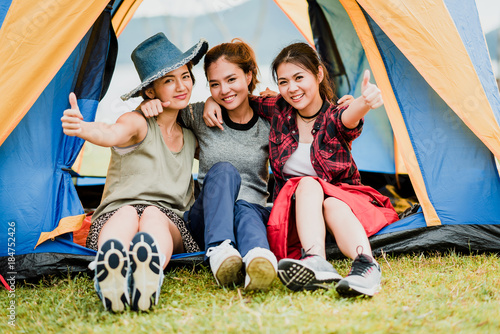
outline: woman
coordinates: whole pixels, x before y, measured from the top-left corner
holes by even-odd
[[[106,309],[116,312],[123,311],[126,304],[131,303],[132,309],[145,311],[158,302],[163,276],[163,272],[173,253],[191,252],[199,250],[181,218],[194,202],[193,185],[191,170],[197,142],[191,131],[181,127],[177,120],[179,111],[188,105],[194,81],[190,68],[203,57],[209,45],[203,39],[184,54],[162,34],[158,33],[141,43],[132,53],[132,59],[142,81],[140,85],[121,98],[125,99],[140,95],[171,102],[157,118],[146,119],[141,113],[136,111],[125,113],[112,125],[95,122],[84,122],[73,93],[69,96],[71,109],[66,110],[61,120],[65,135],[79,137],[100,146],[111,147],[112,153],[102,200],[92,217],[92,223],[87,242],[87,247],[99,250],[92,265],[95,269],[95,288]]]
[[[314,289],[324,287],[324,283],[339,282],[336,287],[339,295],[373,295],[380,289],[381,275],[380,266],[373,257],[368,237],[399,218],[388,199],[371,188],[361,184],[360,175],[350,151],[352,141],[360,135],[364,116],[369,110],[381,106],[383,102],[379,88],[369,82],[369,71],[365,72],[362,85],[362,96],[356,99],[346,108],[332,103],[333,93],[326,69],[315,50],[305,43],[294,43],[283,49],[274,60],[272,66],[273,76],[279,87],[280,96],[258,100],[263,115],[272,114],[270,137],[270,161],[275,181],[273,210],[268,225],[268,232],[271,248],[279,258],[278,275],[282,282],[292,290]],[[326,259],[325,246],[326,230],[332,235],[343,254],[354,260],[349,274],[343,279]],[[300,257],[301,248],[306,251]]]
[[[242,267],[245,271],[245,281],[244,285],[246,290],[263,290],[268,288],[276,276],[277,260],[269,248],[266,232],[266,225],[270,210],[266,205],[267,199],[269,122],[259,117],[250,103],[248,96],[256,88],[258,69],[253,50],[245,43],[235,38],[231,43],[223,43],[210,49],[205,57],[204,67],[213,100],[222,106],[222,112],[218,115],[224,119],[225,126],[210,128],[205,125],[203,117],[204,103],[193,104],[181,114],[183,121],[187,127],[193,130],[199,142],[199,169],[198,180],[201,187],[200,194],[193,206],[184,216],[185,221],[194,238],[204,248],[216,282],[221,285],[230,285],[239,281]],[[141,103],[141,110],[150,117],[160,114],[167,103],[160,103],[157,99]]]

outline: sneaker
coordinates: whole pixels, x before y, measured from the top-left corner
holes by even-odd
[[[211,247],[207,250],[206,255],[209,259],[210,266],[217,284],[224,286],[239,282],[241,278],[240,273],[242,266],[242,259],[240,254],[231,244],[231,240],[227,239],[216,247]]]
[[[102,301],[105,309],[115,312],[120,312],[124,311],[126,305],[130,303],[129,295],[128,278],[129,264],[127,252],[123,246],[118,240],[110,239],[104,243],[97,253],[96,259],[89,264],[89,268],[95,271],[94,282],[94,286],[99,297]]]
[[[129,252],[131,273],[131,308],[134,310],[148,311],[154,305],[158,304],[159,297],[164,276],[163,271],[163,265],[165,261],[165,256],[159,253],[158,247],[155,242],[152,236],[143,232],[138,232],[131,241]]]
[[[293,291],[308,290],[314,290],[320,288],[328,289],[330,288],[327,284],[341,280],[342,278],[329,262],[320,256],[316,255],[310,255],[304,254],[302,260],[288,259],[283,259],[279,261],[278,268],[278,276],[284,285]]]
[[[340,296],[354,296],[361,295],[372,296],[380,290],[381,276],[381,268],[373,259],[363,254],[359,254],[354,260],[350,271],[348,275],[337,284],[336,289]]]
[[[276,277],[277,267],[277,261],[275,255],[270,250],[258,247],[257,247],[250,250],[243,259],[245,266],[246,275],[245,276],[245,290],[267,290]]]

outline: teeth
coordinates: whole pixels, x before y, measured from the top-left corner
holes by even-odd
[[[223,101],[233,100],[235,97],[235,95],[230,96],[225,98],[222,98]]]
[[[297,100],[303,97],[304,95],[305,94],[300,94],[302,95],[296,96],[291,97],[292,100]]]

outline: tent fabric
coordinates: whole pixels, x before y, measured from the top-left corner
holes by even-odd
[[[361,9],[356,1],[348,0],[340,0],[348,15],[354,27],[365,52],[367,60],[369,60],[375,81],[382,91],[387,115],[390,120],[393,131],[400,148],[405,166],[412,183],[413,187],[423,209],[426,220],[429,225],[439,225],[440,221],[430,201],[429,201],[427,192],[419,166],[400,109],[399,103],[394,94],[393,88],[386,71],[384,62],[379,51],[371,30]],[[381,142],[376,138],[372,138],[369,136],[364,136],[370,141],[374,143]],[[370,121],[368,117],[369,113],[366,118],[365,124],[369,125]],[[342,11],[342,9],[337,9],[337,11]],[[357,155],[353,157],[357,160]],[[364,137],[362,135],[358,140]],[[353,144],[353,152],[355,148]]]
[[[310,45],[314,46],[314,40],[310,23],[309,16],[307,15],[308,11],[308,4],[306,0],[275,0],[275,2],[283,11],[290,19],[308,42]]]
[[[423,0],[418,2],[401,0],[385,1],[381,0],[375,1],[359,0],[360,5],[381,28],[430,85],[441,97],[497,157],[500,157],[500,130],[496,124],[494,112],[480,81],[468,52],[447,6],[453,9],[453,13],[457,16],[467,13],[471,16],[477,16],[477,10],[465,12],[471,5],[472,0],[458,2],[448,1]],[[485,44],[484,36],[480,33],[479,40],[483,49]],[[468,40],[468,44],[479,48],[478,41]],[[476,110],[482,110],[481,117],[477,117]],[[432,11],[425,10],[432,5]],[[474,33],[470,30],[469,37]],[[462,18],[461,25],[465,24]]]
[[[115,31],[116,36],[120,36],[120,35],[127,25],[133,16],[135,12],[142,2],[142,0],[124,0],[116,3],[112,14],[113,14],[112,24]]]
[[[10,113],[0,113],[0,146],[31,107],[85,34],[103,10],[108,1],[89,2],[84,0],[51,0],[45,1],[27,0],[12,2],[4,19],[0,31],[0,51],[1,58],[0,65],[0,91],[9,92],[11,99],[0,99],[0,110],[9,110]],[[17,78],[17,80],[8,80],[8,78]],[[37,67],[37,71],[32,70]]]
[[[500,139],[499,132],[500,100],[474,1],[432,0],[413,1],[401,0],[315,0],[301,1],[275,0],[311,44],[319,41],[325,29],[330,29],[331,36],[322,40],[317,50],[321,53],[336,44],[335,61],[343,66],[346,84],[338,87],[341,94],[359,95],[361,75],[366,67],[372,70],[374,80],[382,91],[386,107],[368,113],[363,134],[353,145],[354,159],[367,170],[396,172],[395,164],[400,154],[423,210],[385,227],[370,239],[375,253],[433,252],[454,249],[461,252],[500,251],[500,182],[495,157],[499,157]],[[93,120],[99,101],[105,93],[114,64],[116,42],[111,25],[120,33],[142,1],[138,0],[117,1],[102,14],[108,1],[52,0],[41,2],[28,1],[0,3],[0,39],[8,43],[0,43],[0,70],[2,90],[13,93],[0,102],[0,202],[2,227],[14,222],[16,237],[16,268],[19,279],[67,271],[84,271],[95,252],[73,242],[72,231],[76,230],[85,214],[72,182],[70,169],[83,145],[82,139],[64,136],[60,125],[61,112],[68,106],[68,92],[76,91],[79,105],[85,120]],[[8,249],[0,250],[0,275],[8,271]],[[180,254],[181,262],[201,261],[203,254]],[[330,258],[341,256],[335,245],[329,245],[327,253]],[[7,234],[0,235],[0,243],[7,244]]]
[[[108,86],[110,77],[106,70],[113,70],[115,53],[110,51],[113,39],[110,12],[104,11],[93,25],[68,58],[25,116],[0,147],[0,159],[2,163],[0,170],[0,206],[2,210],[2,227],[10,223],[15,225],[16,244],[14,255],[35,261],[30,270],[36,270],[40,273],[50,269],[45,258],[49,253],[84,256],[87,260],[95,255],[94,251],[73,243],[71,231],[78,229],[85,215],[71,178],[70,168],[83,144],[80,138],[63,135],[60,120],[63,110],[69,106],[68,96],[71,91],[75,91],[79,96],[78,104],[85,121],[94,120],[99,99],[103,96]],[[9,256],[6,248],[1,248],[0,258]],[[4,272],[7,261],[1,260],[0,272]],[[0,242],[7,244],[7,235],[3,234],[0,238]],[[16,269],[22,270],[22,263],[16,261]]]

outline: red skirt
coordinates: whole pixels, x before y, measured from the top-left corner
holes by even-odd
[[[376,233],[384,227],[398,220],[398,215],[394,209],[388,197],[384,196],[371,187],[362,185],[351,185],[343,183],[333,185],[319,178],[313,177],[321,184],[326,197],[334,197],[346,203],[360,222],[364,228],[368,237]],[[285,258],[292,258],[299,259],[301,255],[301,246],[296,229],[295,216],[295,212],[291,209],[292,197],[302,177],[295,177],[287,181],[274,202],[267,228],[267,232],[271,250],[276,256],[278,260]]]

